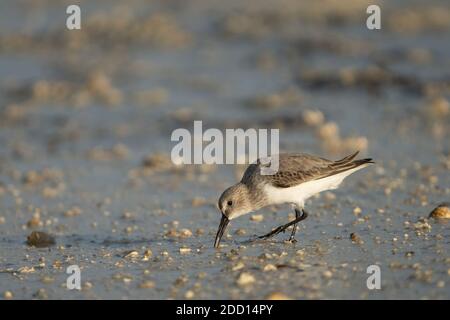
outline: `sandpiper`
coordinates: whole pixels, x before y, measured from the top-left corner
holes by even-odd
[[[227,226],[231,220],[243,215],[260,209],[269,205],[289,203],[294,206],[296,218],[288,223],[277,228],[265,235],[257,238],[266,239],[286,230],[289,226],[294,225],[289,240],[294,243],[297,223],[305,219],[309,215],[304,209],[304,203],[306,199],[322,191],[336,189],[347,176],[375,162],[370,158],[354,160],[359,151],[335,162],[327,159],[306,154],[294,153],[285,153],[273,156],[263,161],[258,160],[247,168],[240,182],[230,187],[223,192],[219,199],[218,206],[222,214],[220,224],[215,239],[214,247],[218,247]],[[278,171],[272,175],[261,175],[262,166],[270,166],[270,162],[276,158],[279,162]]]

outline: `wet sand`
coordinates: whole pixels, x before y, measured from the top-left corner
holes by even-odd
[[[347,0],[337,7],[329,0],[319,7],[314,1],[262,1],[257,7],[237,1],[158,1],[151,4],[135,0],[125,7],[117,1],[81,2],[83,16],[81,32],[65,30],[65,6],[53,1],[27,1],[0,6],[0,298],[12,299],[258,299],[279,297],[297,299],[450,299],[449,219],[429,218],[430,212],[442,202],[450,202],[450,6],[444,1],[419,2],[397,1],[383,4],[381,31],[368,31],[365,26],[365,1]],[[376,160],[376,165],[349,177],[337,191],[326,192],[306,203],[310,217],[301,223],[295,244],[285,243],[288,232],[268,241],[247,242],[256,235],[262,235],[293,217],[289,206],[271,207],[233,221],[217,251],[212,245],[221,215],[215,205],[222,191],[241,177],[242,166],[173,165],[170,160],[172,130],[182,127],[191,128],[194,120],[203,120],[203,128],[280,128],[281,151],[305,152],[337,159],[357,149]],[[82,291],[66,289],[66,267],[75,264],[81,267]],[[366,268],[375,264],[381,267],[381,290],[368,290]],[[34,231],[46,232],[55,240],[40,248],[27,244],[27,237]]]

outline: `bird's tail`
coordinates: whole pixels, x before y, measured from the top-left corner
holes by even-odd
[[[375,163],[372,158],[367,158],[363,159],[353,160],[359,152],[359,151],[355,152],[355,153],[345,157],[340,160],[333,162],[330,166],[331,172],[326,176],[329,176],[341,173],[347,171],[351,170],[356,169],[358,170],[363,168],[371,164]]]

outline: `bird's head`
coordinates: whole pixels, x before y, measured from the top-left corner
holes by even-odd
[[[243,183],[239,183],[225,190],[220,197],[218,203],[219,210],[220,210],[222,215],[221,220],[217,234],[215,240],[214,246],[217,248],[228,224],[230,220],[253,211],[253,208],[249,196],[249,192],[247,187]]]

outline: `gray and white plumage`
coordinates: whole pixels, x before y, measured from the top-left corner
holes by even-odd
[[[278,171],[272,175],[261,175],[262,166],[271,166],[265,161],[258,161],[247,168],[240,182],[225,190],[221,196],[218,205],[222,215],[222,220],[216,238],[215,244],[217,248],[225,228],[229,221],[247,213],[258,210],[269,205],[277,204],[290,203],[303,210],[305,200],[320,192],[337,188],[347,176],[373,163],[371,158],[354,160],[358,152],[335,161],[302,153],[285,153],[274,156],[278,162]]]

